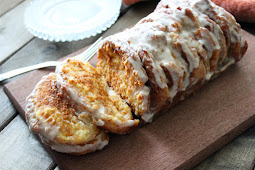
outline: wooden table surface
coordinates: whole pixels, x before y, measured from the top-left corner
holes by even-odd
[[[100,35],[79,41],[73,42],[58,42],[60,43],[46,41],[36,38],[25,29],[23,22],[23,17],[24,11],[29,2],[28,0],[0,0],[0,74],[17,68],[52,60],[56,60],[80,49],[94,42]],[[43,148],[37,138],[29,130],[25,122],[17,112],[6,95],[3,90],[4,85],[16,79],[22,78],[25,74],[0,83],[0,169],[58,169],[57,165]],[[196,169],[253,169],[255,161],[255,126],[253,126],[238,137],[193,168]],[[122,11],[118,20],[111,29],[100,34],[105,37],[121,30],[137,22],[137,18],[143,18],[145,13],[150,13],[155,7],[157,2],[154,1],[142,2],[135,5]],[[255,24],[241,23],[242,28],[255,36]]]

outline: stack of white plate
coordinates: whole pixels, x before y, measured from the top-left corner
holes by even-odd
[[[88,38],[102,32],[111,26],[117,19],[119,15],[120,11],[121,4],[122,0],[35,0],[30,3],[25,12],[24,21],[26,27],[32,34],[41,39],[59,42],[80,40],[86,38]]]

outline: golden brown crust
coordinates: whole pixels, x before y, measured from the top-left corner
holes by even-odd
[[[26,119],[31,130],[39,134],[40,137],[44,139],[43,141],[51,147],[53,147],[52,143],[63,146],[61,147],[68,147],[68,151],[63,148],[62,152],[77,152],[75,148],[79,146],[83,145],[78,152],[82,151],[87,152],[89,151],[90,147],[86,148],[85,145],[96,139],[99,133],[106,133],[99,129],[96,125],[94,125],[90,114],[81,109],[78,114],[77,108],[65,97],[65,95],[57,85],[56,80],[56,75],[52,73],[42,78],[42,79],[37,85],[31,95],[27,98]]]
[[[100,150],[106,146],[109,142],[109,138],[108,134],[103,131],[100,131],[98,135],[91,141],[85,144],[75,145],[62,144],[51,141],[40,134],[39,135],[39,136],[43,143],[44,143],[49,146],[54,150],[59,151],[57,152],[62,152],[74,155],[83,155],[88,153],[93,152],[97,150]]]
[[[163,109],[164,109],[165,103],[169,100],[170,96],[170,94],[168,90],[167,82],[165,82],[165,87],[160,87],[156,80],[157,78],[155,74],[155,72],[159,72],[158,74],[160,74],[160,71],[159,70],[157,71],[155,67],[155,66],[157,63],[148,53],[147,51],[142,50],[138,53],[143,63],[147,74],[149,78],[149,85],[151,89],[150,96],[150,104],[148,112],[151,113],[157,114],[158,113]],[[160,78],[163,83],[164,81],[163,75]],[[136,115],[138,116],[142,116],[145,114],[139,114],[141,115]],[[158,67],[161,67],[159,64]]]
[[[110,132],[120,134],[128,132],[132,128],[136,127],[140,120],[134,120],[131,111],[129,107],[121,97],[116,94],[107,84],[104,77],[99,74],[97,70],[88,63],[84,63],[78,60],[72,59],[68,59],[56,68],[58,78],[58,82],[63,88],[72,100],[81,107],[82,107],[90,113],[91,113],[94,123],[106,130]]]
[[[108,137],[107,133],[101,133],[101,134],[98,139],[95,139],[88,143],[89,144],[93,144],[99,141],[109,141],[109,135]],[[69,154],[78,155],[82,155],[92,152],[96,151],[95,150],[95,148],[93,148],[89,149],[87,151],[76,153],[71,153]],[[103,148],[96,148],[97,149],[101,150]]]
[[[107,82],[122,98],[128,102],[133,112],[137,115],[142,115],[149,110],[150,102],[149,97],[150,99],[149,88],[145,84],[148,79],[148,77],[143,78],[142,75],[146,75],[145,71],[139,58],[133,49],[121,49],[118,44],[114,44],[110,41],[105,41],[102,45],[98,52],[97,68],[102,75],[106,78]],[[136,62],[137,66],[133,67],[132,62]],[[140,70],[136,70],[135,67],[139,67]],[[121,44],[128,43],[123,41]]]
[[[241,34],[240,32],[241,28],[239,24],[238,24],[233,16],[222,8],[219,8],[221,7],[215,5],[208,0],[195,0],[194,5],[194,7],[200,11],[200,12],[205,14],[209,16],[210,20],[211,19],[218,24],[221,28],[224,34],[226,40],[226,44],[228,51],[228,57],[232,57],[237,61],[239,61],[243,55],[242,52],[247,50],[247,43],[245,40],[244,43],[246,44],[245,46],[241,44],[242,40]],[[206,5],[207,7],[206,9],[202,9],[200,5]]]

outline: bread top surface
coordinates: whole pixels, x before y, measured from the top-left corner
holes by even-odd
[[[218,6],[209,0],[179,0],[175,1],[165,0],[161,0],[156,9],[156,11],[162,8],[174,8],[178,7],[189,8],[193,10],[193,11],[197,11],[201,14],[205,14],[206,15],[212,20],[220,26],[224,34],[226,41],[226,45],[228,49],[228,57],[233,57],[236,61],[240,60],[242,56],[243,56],[247,49],[247,41],[243,40],[242,36],[240,32],[241,28],[240,26],[232,15],[221,7]]]
[[[224,71],[232,64],[241,59],[247,48],[247,42],[243,40],[240,30],[240,26],[230,14],[223,9],[215,5],[210,0],[179,0],[175,1],[167,0],[162,0],[158,5],[155,11],[140,21],[133,27],[124,31],[106,38],[103,42],[102,48],[110,43],[116,46],[113,51],[124,51],[127,53],[131,51],[139,56],[149,78],[145,84],[151,88],[150,94],[150,108],[155,104],[162,107],[161,103],[168,103],[164,101],[173,101],[178,94],[190,89],[198,87],[211,79],[213,75]],[[153,112],[149,109],[147,113],[153,116]],[[124,40],[126,43],[122,43],[119,48],[120,42]],[[163,89],[168,87],[168,92]],[[159,112],[160,108],[154,112]],[[98,60],[99,66],[101,61]],[[159,98],[161,101],[157,103]],[[105,55],[111,55],[106,53]]]
[[[27,99],[26,118],[30,128],[35,132],[40,134],[40,136],[46,139],[51,143],[53,143],[64,146],[69,147],[69,151],[76,152],[75,147],[80,146],[85,146],[89,142],[93,141],[101,131],[93,122],[91,116],[88,112],[77,110],[75,106],[69,101],[58,87],[56,81],[56,76],[53,72],[50,75],[44,76]],[[79,152],[86,148],[83,147]],[[66,149],[61,151],[66,152]]]
[[[104,77],[99,74],[95,68],[91,66],[88,62],[84,63],[78,60],[72,59],[68,59],[56,68],[56,73],[57,71],[58,82],[67,92],[67,93],[71,99],[86,110],[91,113],[94,123],[98,126],[100,126],[110,132],[117,133],[126,133],[129,129],[134,127],[138,124],[139,120],[134,120],[132,114],[130,107],[126,103],[122,98],[118,95],[108,86]]]
[[[104,76],[109,84],[114,90],[118,94],[129,104],[132,110],[136,115],[140,115],[148,111],[150,103],[150,89],[144,84],[148,81],[148,77],[141,61],[137,53],[133,49],[127,48],[130,46],[127,46],[128,42],[123,39],[117,40],[107,39],[109,40],[105,41],[99,49],[97,66],[97,70]]]

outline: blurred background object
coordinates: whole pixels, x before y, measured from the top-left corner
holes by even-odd
[[[212,0],[214,3],[222,7],[235,16],[236,20],[244,22],[254,23],[255,21],[255,0]],[[129,6],[135,3],[141,1],[145,1],[143,0],[122,0],[123,4],[127,6]]]
[[[253,23],[255,22],[255,0],[212,0],[214,3],[222,7],[235,16],[235,18],[239,21]]]
[[[123,4],[127,6],[129,6],[139,1],[144,1],[142,0],[122,0]]]
[[[28,31],[38,38],[46,40],[58,42],[73,41],[81,40],[88,37],[94,36],[111,27],[115,22],[119,16],[122,2],[121,0],[87,0],[78,0],[74,1],[64,0],[33,0],[27,7],[25,12],[24,19],[24,23]]]

